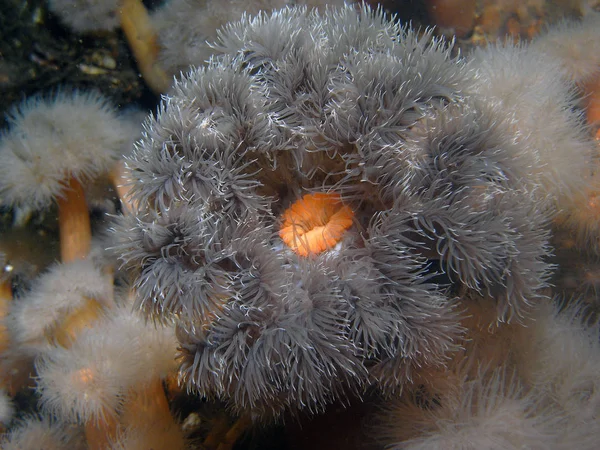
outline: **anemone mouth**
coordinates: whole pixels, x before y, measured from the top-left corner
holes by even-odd
[[[283,222],[279,234],[284,243],[299,255],[304,257],[317,254],[333,247],[339,242],[346,230],[352,226],[354,215],[352,209],[343,203],[338,193],[315,193],[308,194],[290,206],[283,214]]]

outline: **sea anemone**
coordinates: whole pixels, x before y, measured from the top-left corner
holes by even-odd
[[[67,448],[75,450],[83,450],[87,448],[81,436],[72,429],[66,426],[46,417],[26,417],[13,427],[10,432],[3,435],[0,441],[1,449],[8,450],[63,450]]]
[[[541,309],[535,316],[536,320],[526,344],[522,345],[519,353],[520,369],[525,380],[542,394],[549,397],[568,414],[572,426],[580,426],[587,423],[590,427],[590,437],[599,430],[600,424],[597,418],[600,411],[600,381],[597,374],[600,369],[600,346],[598,339],[600,328],[598,321],[584,305],[575,301],[562,310],[559,305],[549,305]]]
[[[152,13],[153,26],[157,31],[157,39],[159,47],[159,62],[170,75],[177,76],[182,72],[186,72],[190,66],[197,66],[205,63],[216,52],[210,43],[216,39],[218,30],[229,22],[237,21],[247,14],[252,15],[263,11],[267,12],[290,5],[306,5],[323,9],[325,5],[335,5],[340,6],[344,4],[344,0],[332,0],[328,1],[318,0],[253,0],[249,1],[233,0],[168,0],[159,8]]]
[[[78,333],[92,322],[113,304],[111,280],[104,276],[99,268],[92,261],[77,261],[69,264],[57,264],[37,279],[33,288],[15,303],[9,314],[9,329],[14,342],[18,344],[19,351],[34,355],[42,353],[55,344],[68,347]]]
[[[597,77],[600,73],[600,13],[593,11],[588,11],[581,20],[564,20],[550,27],[532,42],[532,49],[537,52],[549,55],[559,63],[574,82],[581,85]]]
[[[119,26],[119,20],[118,9],[120,0],[50,0],[48,5],[50,10],[60,18],[62,22],[77,32],[84,32],[102,30],[111,30]]]
[[[127,163],[135,182],[130,193],[138,209],[117,226],[118,250],[134,278],[138,307],[157,322],[175,322],[181,347],[180,376],[189,388],[205,396],[228,399],[235,411],[251,410],[255,418],[276,415],[287,409],[321,410],[328,404],[375,385],[388,392],[400,389],[419,365],[443,366],[461,334],[457,293],[468,292],[493,306],[496,321],[521,320],[547,281],[547,213],[543,196],[534,196],[539,183],[529,181],[533,167],[523,163],[526,142],[516,142],[511,124],[499,108],[490,107],[472,88],[471,71],[445,42],[390,22],[381,12],[347,6],[319,14],[298,6],[231,23],[221,30],[215,48],[221,53],[202,68],[192,69],[177,82],[155,116],[147,120],[144,134]]]
[[[532,43],[532,51],[545,55],[561,66],[564,76],[570,79],[581,93],[578,106],[584,108],[589,127],[584,131],[589,134],[590,129],[597,139],[600,135],[600,12],[590,12],[580,21],[565,21],[551,27]],[[562,211],[556,223],[574,233],[575,243],[580,249],[594,253],[600,253],[600,242],[598,202],[599,183],[598,148],[589,138],[589,152],[594,156],[579,177],[584,184],[584,190],[576,193],[575,197],[561,206]],[[567,157],[571,158],[578,153],[578,149],[565,147]],[[572,145],[578,141],[569,139],[563,144]]]
[[[159,427],[169,428],[174,424],[163,389],[161,379],[174,369],[175,343],[173,329],[164,327],[152,327],[129,311],[130,304],[108,310],[104,318],[95,322],[87,329],[82,331],[70,348],[56,347],[50,349],[36,360],[37,378],[37,389],[40,395],[42,408],[54,417],[59,417],[67,422],[78,422],[85,425],[86,435],[90,448],[102,448],[110,439],[118,439],[120,427],[138,427],[143,425],[145,420],[154,420]]]
[[[527,448],[552,448],[558,435],[555,428],[559,422],[551,411],[538,408],[539,402],[534,395],[521,385],[516,375],[507,373],[503,367],[492,371],[482,371],[474,379],[463,379],[455,386],[435,394],[423,386],[406,391],[400,399],[391,403],[386,413],[382,415],[379,433],[387,448],[411,450],[439,449],[460,450],[480,449],[501,450]]]
[[[569,208],[574,196],[581,192],[586,184],[585,176],[592,161],[594,146],[582,112],[577,109],[578,99],[576,87],[559,60],[532,47],[509,42],[476,49],[471,56],[469,63],[475,72],[474,90],[484,98],[488,104],[501,110],[508,120],[514,139],[520,145],[519,157],[530,172],[525,181],[533,185],[532,193],[545,198],[549,195],[556,210]]]
[[[129,128],[121,122],[113,106],[106,98],[95,92],[61,91],[50,97],[36,96],[28,99],[13,109],[6,118],[11,128],[0,137],[0,202],[12,206],[26,205],[33,209],[47,208],[55,202],[58,204],[61,245],[61,255],[63,262],[84,258],[90,250],[91,230],[87,205],[83,186],[92,179],[110,170],[131,139]]]

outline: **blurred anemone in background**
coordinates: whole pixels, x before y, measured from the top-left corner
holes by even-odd
[[[10,128],[0,134],[0,200],[2,204],[16,206],[28,206],[34,209],[47,208],[65,193],[68,178],[75,178],[85,183],[110,170],[132,139],[131,125],[120,117],[111,101],[96,91],[71,91],[66,88],[48,96],[38,95],[26,100],[12,108],[7,116]]]
[[[541,177],[531,177],[529,140],[515,139],[514,129],[501,110],[486,103],[486,98],[472,91],[474,71],[452,53],[449,43],[391,22],[381,12],[348,6],[318,14],[303,7],[293,7],[228,24],[221,30],[215,47],[219,54],[204,67],[191,70],[177,81],[154,117],[147,119],[144,135],[127,162],[135,181],[131,193],[138,210],[115,226],[123,261],[134,273],[138,307],[156,321],[176,323],[180,350],[180,375],[189,388],[205,396],[228,399],[235,411],[252,410],[256,417],[274,416],[289,408],[319,411],[327,404],[375,385],[389,393],[400,389],[417,366],[442,366],[460,338],[460,297],[476,297],[493,306],[496,321],[521,320],[540,297],[548,275],[548,199],[538,193]]]
[[[87,32],[101,30],[111,30],[119,26],[119,17],[118,10],[120,2],[116,0],[49,0],[49,7],[51,11],[59,17],[62,22],[70,28],[77,32]]]
[[[62,424],[58,425],[53,421],[47,418],[35,416],[25,417],[9,432],[3,435],[1,440],[2,448],[9,450],[14,450],[40,448],[51,450],[60,450],[66,448],[70,448],[76,450],[82,450],[86,448],[86,444],[81,435],[75,435],[68,433],[68,426]]]
[[[446,371],[436,373],[425,370],[416,376],[399,397],[389,400],[376,415],[371,427],[374,436],[385,448],[414,450],[421,449],[515,449],[523,448],[566,449],[592,449],[597,447],[599,402],[597,373],[600,361],[598,337],[599,327],[597,316],[582,302],[573,300],[566,304],[564,299],[554,298],[554,302],[542,304],[533,312],[527,325],[480,329],[468,335],[464,352],[448,364]],[[472,310],[468,321],[479,321],[482,311]]]
[[[302,5],[323,10],[326,5],[340,6],[353,1],[335,0],[256,0],[252,1],[236,0],[209,1],[203,0],[168,0],[159,8],[152,13],[152,23],[157,32],[157,36],[159,51],[158,57],[161,65],[171,76],[178,76],[182,72],[187,72],[190,66],[198,66],[204,64],[216,52],[211,44],[217,37],[217,30],[229,22],[240,20],[245,15],[253,15],[263,11],[267,12],[294,4]]]

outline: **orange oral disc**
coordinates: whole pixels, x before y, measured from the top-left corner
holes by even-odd
[[[342,203],[340,196],[334,193],[317,193],[306,195],[301,199],[297,201],[283,213],[283,223],[279,233],[283,241],[295,252],[301,256],[314,255],[333,247],[339,242],[346,230],[352,226],[354,213],[350,208]]]

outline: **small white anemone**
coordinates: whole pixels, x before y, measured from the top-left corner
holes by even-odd
[[[527,181],[537,197],[548,197],[554,201],[559,210],[568,206],[574,196],[585,188],[584,176],[591,161],[594,144],[587,129],[583,115],[575,109],[578,100],[575,86],[559,61],[533,47],[512,44],[498,44],[476,49],[469,64],[475,72],[474,90],[507,118],[514,133],[514,139],[524,156],[529,156],[528,166],[530,173]]]
[[[10,205],[25,205],[35,209],[47,208],[64,193],[66,180],[71,177],[84,182],[110,170],[131,140],[131,130],[119,117],[108,99],[93,91],[61,91],[50,97],[35,96],[26,100],[12,109],[7,118],[10,128],[0,138],[0,202]]]
[[[56,416],[68,421],[77,421],[85,423],[91,420],[103,420],[108,415],[114,415],[120,408],[127,392],[134,387],[166,375],[170,371],[174,371],[176,367],[175,359],[176,343],[173,329],[146,322],[135,315],[128,306],[115,308],[108,313],[105,319],[95,322],[92,327],[83,331],[69,350],[58,347],[48,351],[36,363],[38,374],[38,389],[43,409]]]
[[[45,417],[37,417],[34,416],[26,418],[18,425],[0,439],[0,447],[4,450],[62,450],[66,449],[73,450],[85,450],[87,447],[80,434],[76,433],[74,429],[63,426]]]
[[[57,264],[39,278],[31,292],[13,304],[7,322],[11,335],[21,348],[35,354],[42,352],[50,346],[47,335],[55,327],[60,325],[61,320],[71,313],[81,308],[85,308],[87,303],[91,299],[97,303],[98,307],[105,309],[113,305],[112,292],[112,282],[107,276],[103,275],[99,267],[89,260],[84,260],[66,264]]]
[[[579,84],[585,83],[600,73],[600,12],[589,12],[581,21],[567,20],[551,27],[532,42],[532,49],[550,55],[558,61],[570,76],[572,80]]]
[[[111,30],[119,26],[119,16],[118,14],[119,0],[49,0],[49,6],[50,10],[59,17],[62,22],[70,28],[77,32],[86,32],[102,30]]]
[[[538,401],[535,396],[523,389],[515,375],[507,374],[503,367],[487,373],[481,372],[477,377],[470,379],[460,379],[455,388],[430,396],[425,392],[407,390],[399,400],[392,403],[379,426],[382,440],[393,450],[474,450],[478,449],[499,450],[530,448],[551,448],[557,436],[554,427],[557,421],[552,411],[537,408]]]

